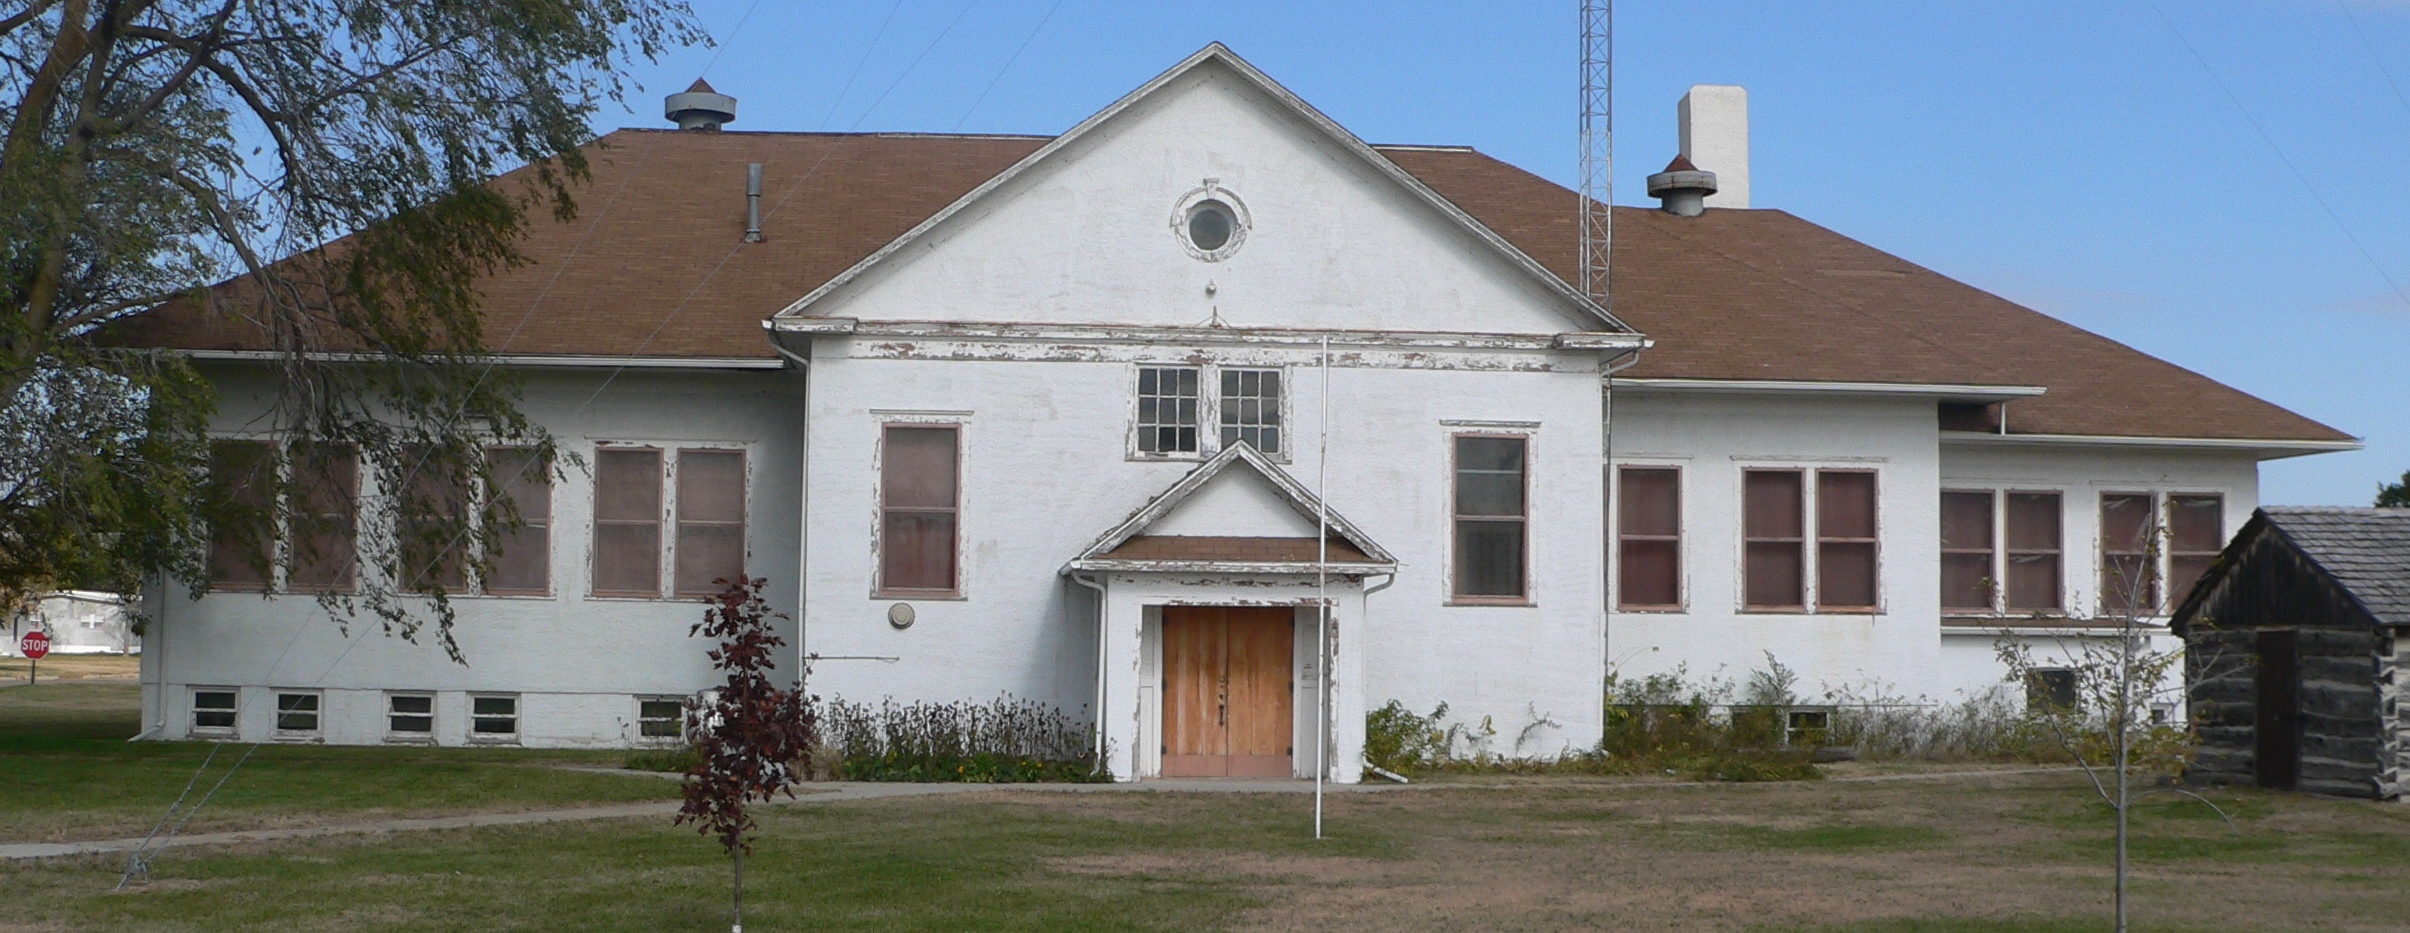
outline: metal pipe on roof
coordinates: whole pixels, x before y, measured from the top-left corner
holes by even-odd
[[[764,242],[764,237],[761,230],[760,200],[762,191],[762,163],[749,163],[747,167],[747,224],[743,239],[744,242],[753,243]]]

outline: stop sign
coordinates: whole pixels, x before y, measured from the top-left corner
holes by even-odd
[[[50,645],[50,637],[45,633],[38,630],[26,633],[21,639],[20,647],[24,656],[32,660],[38,660],[46,656]]]

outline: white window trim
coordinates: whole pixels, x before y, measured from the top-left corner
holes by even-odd
[[[324,691],[312,688],[277,688],[270,690],[274,706],[271,710],[273,734],[279,741],[317,741],[323,738],[327,713]],[[290,729],[285,727],[282,699],[287,696],[309,696],[316,699],[316,704],[311,713],[316,719],[317,725],[309,729]]]
[[[1813,461],[1746,459],[1737,457],[1733,486],[1736,523],[1733,554],[1734,588],[1732,596],[1735,614],[1751,616],[1816,616],[1833,619],[1874,618],[1889,615],[1888,601],[1893,577],[1886,565],[1889,551],[1887,525],[1889,491],[1888,458],[1821,458]],[[1875,604],[1871,609],[1853,606],[1827,610],[1821,606],[1819,588],[1820,524],[1818,520],[1818,475],[1823,472],[1866,473],[1875,476],[1875,519],[1874,536]],[[1796,472],[1802,475],[1801,513],[1802,543],[1802,607],[1751,607],[1747,602],[1746,475],[1755,472]]]
[[[653,602],[698,598],[676,595],[677,493],[679,452],[683,449],[734,450],[744,455],[742,486],[744,526],[743,565],[749,573],[753,565],[755,482],[759,459],[755,443],[747,441],[615,440],[594,441],[588,453],[597,463],[600,452],[613,449],[658,451],[663,459],[657,586],[653,595],[602,594],[595,592],[595,574],[598,549],[595,545],[600,492],[598,469],[590,472],[586,501],[585,529],[584,598],[591,601],[620,602]],[[556,489],[554,527],[558,527],[558,494]]]
[[[1161,361],[1133,363],[1124,368],[1125,432],[1125,461],[1203,461],[1219,454],[1222,449],[1220,412],[1222,371],[1278,372],[1282,386],[1279,406],[1281,450],[1262,454],[1274,463],[1292,463],[1297,441],[1296,424],[1293,414],[1296,383],[1294,373],[1300,368],[1282,364],[1246,364],[1217,362]],[[1143,452],[1139,445],[1138,374],[1141,369],[1195,369],[1199,374],[1198,417],[1198,450],[1191,452]]]
[[[1440,512],[1442,534],[1441,559],[1442,576],[1441,605],[1448,608],[1489,609],[1529,609],[1540,607],[1541,574],[1537,572],[1536,546],[1539,513],[1535,508],[1535,476],[1538,464],[1538,423],[1442,421],[1442,457],[1447,474]],[[1456,497],[1458,477],[1457,457],[1458,443],[1462,438],[1511,438],[1523,441],[1523,594],[1513,597],[1460,595],[1456,588],[1454,553],[1457,535]]]
[[[868,573],[870,599],[882,602],[958,602],[970,599],[970,567],[968,560],[971,521],[968,480],[973,446],[971,442],[972,418],[969,412],[871,410],[870,417],[872,459],[869,472],[870,536],[872,543]],[[951,427],[956,430],[955,585],[951,591],[927,590],[892,590],[885,587],[883,578],[885,510],[883,469],[886,431],[895,426]],[[1135,402],[1131,401],[1131,414],[1135,418]],[[1134,420],[1131,436],[1134,445]]]
[[[524,717],[525,711],[522,694],[501,692],[473,692],[468,695],[468,707],[466,721],[466,743],[480,745],[514,745],[519,743],[524,731]],[[499,718],[480,716],[476,711],[476,704],[479,699],[507,699],[512,703],[510,717],[512,731],[508,733],[488,733],[477,731],[478,720],[482,718]]]
[[[237,736],[240,730],[243,690],[237,686],[192,685],[187,688],[187,718],[188,734],[197,737],[220,738]],[[198,723],[197,716],[201,709],[198,705],[198,695],[205,692],[230,694],[234,697],[233,706],[225,711],[231,713],[234,718],[233,724],[228,726],[203,726]]]
[[[1687,461],[1666,457],[1650,457],[1617,461],[1608,465],[1606,516],[1608,537],[1608,574],[1610,581],[1608,596],[1610,611],[1620,613],[1668,616],[1689,614],[1691,606],[1691,551],[1694,538],[1691,505],[1690,472]],[[1621,472],[1626,468],[1650,470],[1673,470],[1676,474],[1677,535],[1675,540],[1677,605],[1666,607],[1622,608],[1621,603],[1622,589],[1620,512]]]
[[[2002,482],[1986,482],[1955,485],[1944,482],[1939,494],[1982,494],[1991,497],[1992,552],[1989,578],[1992,582],[1989,609],[1941,606],[1941,615],[1951,618],[2070,618],[2076,614],[2069,608],[2079,590],[2071,572],[2070,503],[2077,498],[2073,490],[2064,486]],[[2059,555],[2060,559],[2058,608],[2049,610],[2023,609],[2010,610],[2006,607],[2007,571],[2009,559],[2006,496],[2019,494],[2059,496]],[[2097,517],[2097,495],[2093,503],[2095,528],[2092,563],[2097,577],[2099,556]]]
[[[2105,619],[2114,615],[2107,610],[2100,582],[2106,568],[2105,531],[2101,523],[2102,498],[2113,495],[2148,495],[2161,539],[2154,560],[2160,598],[2150,611],[2134,614],[2137,621],[2165,623],[2171,617],[2182,594],[2173,593],[2171,581],[2173,532],[2168,508],[2173,497],[2218,496],[2221,540],[2228,543],[2240,527],[2230,512],[2237,497],[2230,488],[2204,485],[2137,482],[2093,481],[2090,505],[2091,536],[2088,561],[2092,567],[2083,584],[2089,592],[2073,589],[2074,581],[2066,581],[2065,604],[2086,606],[2094,618]]]
[[[381,732],[386,742],[405,744],[435,744],[439,717],[437,695],[430,691],[386,691],[382,694],[381,707]],[[392,720],[396,714],[392,700],[398,697],[422,697],[428,699],[428,728],[425,732],[398,731],[393,728]]]
[[[639,745],[671,747],[683,746],[686,742],[684,704],[692,698],[683,696],[640,694],[634,696],[635,714],[632,721],[637,725],[632,740]],[[680,711],[673,719],[680,732],[673,736],[652,736],[644,734],[643,725],[647,720],[643,712],[644,703],[667,702],[679,705]]]

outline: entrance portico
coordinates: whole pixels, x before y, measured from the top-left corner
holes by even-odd
[[[1252,448],[1240,443],[1207,461],[1070,562],[1063,572],[1100,593],[1099,716],[1111,769],[1123,780],[1168,777],[1312,778],[1318,769],[1330,780],[1351,784],[1361,777],[1364,705],[1362,644],[1369,628],[1365,596],[1386,586],[1396,561]]]

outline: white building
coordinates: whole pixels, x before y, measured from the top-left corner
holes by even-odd
[[[1024,696],[1097,717],[1115,774],[1310,774],[1320,746],[1338,780],[1356,778],[1365,710],[1392,699],[1495,724],[1499,753],[1545,756],[1598,741],[1607,671],[1740,675],[1771,653],[1813,685],[1874,685],[1937,699],[1996,687],[1998,634],[2097,633],[2102,593],[2147,514],[2172,514],[2171,576],[2191,573],[2257,505],[2257,461],[2355,446],[2344,434],[1780,212],[1749,207],[1744,183],[1691,210],[1709,174],[1746,179],[1745,96],[1717,88],[1683,110],[1689,161],[1663,176],[1669,211],[1617,208],[1613,314],[1566,284],[1577,252],[1573,193],[1464,147],[1370,147],[1217,44],[1057,137],[722,132],[735,103],[702,87],[671,99],[696,130],[622,130],[598,142],[580,216],[531,235],[528,264],[482,283],[502,359],[531,375],[526,408],[589,465],[518,497],[547,504],[507,573],[458,601],[465,666],[360,625],[342,633],[309,599],[228,592],[155,600],[143,677],[155,736],[592,745],[646,741],[667,701],[711,683],[701,646],[686,638],[699,581],[738,567],[769,578],[822,696],[948,700]],[[161,313],[145,337],[193,352],[222,381],[229,438],[257,412],[256,338],[231,321]],[[292,566],[276,584],[344,584]]]
[[[140,648],[131,628],[131,616],[125,598],[115,593],[79,590],[61,590],[41,595],[8,621],[4,643],[0,643],[0,657],[21,657],[20,639],[33,631],[42,631],[50,640],[48,651],[55,654],[125,654]]]

